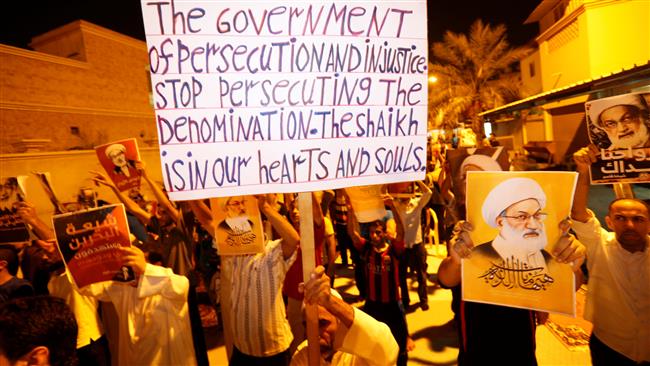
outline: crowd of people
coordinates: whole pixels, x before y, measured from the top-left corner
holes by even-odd
[[[228,214],[224,220],[216,223],[208,200],[172,202],[139,161],[133,165],[155,197],[148,201],[139,190],[121,191],[103,172],[92,172],[92,179],[115,194],[91,204],[123,203],[127,211],[133,246],[122,249],[124,265],[133,269],[137,279],[131,283],[108,281],[76,289],[59,255],[53,230],[38,217],[33,203],[22,199],[12,207],[30,229],[33,240],[26,244],[1,244],[0,249],[0,364],[69,365],[206,365],[208,360],[197,292],[208,291],[211,307],[220,313],[231,365],[307,365],[304,304],[318,306],[319,349],[323,365],[406,365],[414,343],[410,337],[406,311],[429,310],[426,242],[430,230],[437,230],[449,253],[437,270],[439,285],[459,291],[462,259],[470,256],[474,246],[469,234],[474,225],[464,220],[464,211],[451,192],[442,143],[430,155],[425,181],[385,185],[377,199],[383,200],[387,214],[382,218],[360,223],[353,199],[344,188],[311,195],[316,268],[307,282],[303,283],[300,227],[301,213],[296,194],[267,194],[254,196],[266,229],[263,250],[257,254],[219,255],[213,241],[219,234],[244,240],[255,223],[242,215],[247,197],[230,197],[219,201]],[[579,284],[587,271],[589,282],[585,317],[595,324],[590,343],[593,365],[634,365],[650,363],[650,263],[648,247],[650,216],[647,203],[634,199],[619,199],[611,203],[606,220],[611,232],[605,231],[587,206],[590,166],[598,152],[592,147],[579,150],[574,157],[580,175],[570,218],[560,223],[561,236],[551,252],[539,254],[542,262],[551,257],[557,262],[571,264]],[[536,311],[457,300],[452,304],[457,315],[460,365],[498,364],[536,365],[535,329],[548,315]],[[493,197],[499,207],[489,219],[497,227],[513,235],[519,230],[533,230],[544,218],[539,213],[544,204],[543,193],[529,197]],[[332,287],[338,271],[353,267],[359,307],[349,305]],[[408,289],[417,282],[418,303],[411,303]],[[496,253],[499,245],[497,238],[488,249]]]

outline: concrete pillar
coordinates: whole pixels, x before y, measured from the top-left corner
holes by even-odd
[[[554,139],[553,126],[553,121],[552,116],[550,112],[544,109],[543,114],[544,122],[545,140],[547,141],[551,141]]]

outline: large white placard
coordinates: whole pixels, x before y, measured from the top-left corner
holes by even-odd
[[[273,192],[296,192],[423,179],[426,163],[427,103],[427,29],[425,1],[207,1],[143,1],[142,5],[152,78],[152,86],[164,182],[171,198],[175,200]]]

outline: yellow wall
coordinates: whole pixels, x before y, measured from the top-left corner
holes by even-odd
[[[620,1],[615,4],[606,1],[608,6],[600,6],[596,3],[589,7],[586,13],[586,20],[589,32],[589,54],[592,77],[609,74],[631,66],[645,64],[650,60],[650,1],[644,0],[635,0],[633,1]]]
[[[530,96],[542,92],[542,75],[540,54],[539,50],[535,50],[535,51],[520,61],[520,71],[523,88],[523,92],[524,96]],[[532,63],[534,70],[534,75],[530,74]]]
[[[563,29],[550,29],[556,32],[551,35],[547,33],[548,38],[540,44],[540,53],[542,69],[542,83],[543,91],[547,91],[590,78],[590,65],[588,43],[586,24],[583,17],[579,17],[569,20]]]
[[[542,68],[542,81],[543,91],[548,91],[578,82],[611,74],[633,66],[647,63],[650,59],[650,0],[600,0],[598,1],[574,1],[567,9],[568,13],[559,21],[545,30],[537,39],[539,46]]]

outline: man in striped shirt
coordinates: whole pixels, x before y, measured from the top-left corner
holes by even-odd
[[[396,220],[396,238],[389,241],[384,221],[378,220],[369,224],[369,240],[363,238],[360,234],[357,220],[352,205],[348,205],[348,232],[355,247],[365,259],[366,265],[366,281],[367,297],[363,309],[368,314],[378,320],[387,324],[391,330],[399,347],[399,353],[397,361],[398,366],[407,365],[407,346],[408,330],[405,316],[401,301],[398,273],[399,257],[404,253],[404,228],[401,220]],[[385,203],[394,210],[394,203],[388,195],[385,199]]]
[[[299,235],[292,225],[272,207],[266,195],[256,196],[261,213],[269,220],[281,239],[267,242],[262,253],[251,255],[222,256],[221,285],[225,287],[222,293],[227,293],[228,300],[223,305],[225,331],[232,336],[233,349],[229,364],[232,366],[243,365],[287,366],[290,361],[289,347],[293,338],[286,314],[281,291],[284,279],[289,268],[296,259],[296,251],[299,241]],[[213,234],[215,229],[209,209],[201,201],[195,201],[191,204],[200,222]]]

